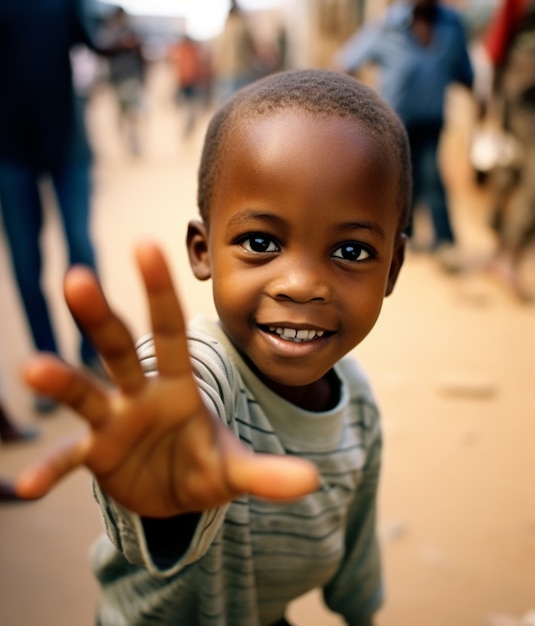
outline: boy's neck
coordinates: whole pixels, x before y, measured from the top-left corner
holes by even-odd
[[[333,368],[325,373],[319,380],[304,386],[293,386],[275,382],[264,375],[249,357],[234,344],[219,320],[218,325],[234,348],[252,371],[265,386],[285,400],[302,409],[313,412],[323,412],[333,409],[338,403],[340,399],[340,381]]]
[[[306,386],[302,386],[298,387],[280,384],[272,381],[267,381],[260,372],[256,371],[257,375],[272,391],[286,400],[304,410],[314,412],[320,412],[327,411],[334,408],[338,404],[340,397],[340,382],[334,371],[330,370],[319,380]]]

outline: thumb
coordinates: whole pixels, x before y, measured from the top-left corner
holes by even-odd
[[[59,445],[46,455],[21,472],[15,483],[15,491],[18,498],[28,500],[40,498],[45,495],[64,477],[83,464],[86,457],[86,451],[89,443],[87,435],[83,433],[64,440]]]
[[[319,478],[318,471],[315,465],[309,461],[289,456],[255,453],[236,440],[228,430],[223,435],[228,452],[226,463],[227,480],[237,492],[250,494],[259,497],[275,501],[289,501],[296,500],[316,490],[319,485]]]
[[[250,454],[247,459],[237,461],[231,471],[235,474],[235,481],[241,481],[241,490],[255,496],[275,501],[292,501],[301,498],[317,489],[319,485],[319,478],[317,468],[309,461],[293,457],[265,454]]]

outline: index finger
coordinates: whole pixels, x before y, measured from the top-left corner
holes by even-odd
[[[95,346],[105,363],[108,371],[117,385],[126,391],[134,391],[142,387],[145,381],[145,377],[137,356],[134,340],[126,325],[111,308],[94,274],[90,269],[83,267],[73,267],[66,275],[64,285],[65,297],[71,313]]]
[[[147,242],[139,245],[136,250],[137,261],[142,275],[147,294],[155,349],[158,365],[158,371],[161,376],[178,376],[187,374],[191,372],[186,334],[186,327],[184,315],[176,291],[168,264],[160,247],[153,243]]]

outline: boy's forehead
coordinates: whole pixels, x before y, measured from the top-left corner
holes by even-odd
[[[249,119],[241,124],[238,131],[229,138],[229,149],[224,151],[218,170],[218,182],[215,186],[215,194],[219,201],[214,203],[212,209],[230,207],[228,203],[239,198],[238,206],[246,198],[259,206],[272,204],[293,207],[293,200],[312,206],[321,201],[323,207],[342,202],[344,206],[353,202],[371,205],[381,202],[384,208],[390,207],[394,212],[398,212],[397,202],[399,174],[399,164],[394,162],[392,151],[388,151],[381,135],[374,134],[355,118],[337,115],[316,115],[292,110]]]
[[[207,222],[213,209],[214,194],[219,195],[221,180],[229,181],[229,172],[235,185],[241,186],[241,173],[234,167],[238,159],[243,166],[245,153],[251,162],[266,161],[270,155],[280,156],[281,146],[293,154],[293,161],[299,163],[303,155],[313,152],[316,158],[314,163],[308,162],[311,171],[336,160],[343,165],[348,162],[367,162],[383,172],[383,182],[390,188],[396,188],[396,205],[401,218],[400,223],[403,228],[410,201],[410,160],[407,140],[401,124],[395,115],[375,94],[355,85],[354,79],[333,79],[331,73],[326,74],[328,81],[323,79],[324,75],[306,77],[294,91],[282,73],[281,85],[274,79],[276,89],[260,89],[242,92],[215,116],[209,127],[204,146],[199,175],[198,200],[201,214]],[[369,148],[355,157],[354,146],[365,142]],[[322,140],[314,144],[310,141],[319,135]],[[341,89],[332,90],[332,83]]]
[[[389,175],[397,177],[400,165],[396,160],[387,136],[371,129],[361,120],[357,118],[332,112],[311,112],[298,109],[284,109],[271,112],[267,115],[248,117],[242,121],[234,131],[227,133],[227,144],[220,167],[220,172],[226,171],[225,162],[229,165],[246,153],[252,160],[265,162],[293,154],[298,161],[308,163],[314,171],[318,166],[328,167],[337,162],[339,167],[351,166],[351,161],[357,159],[360,163],[367,161],[382,169],[387,161]],[[314,152],[318,160],[306,160]]]

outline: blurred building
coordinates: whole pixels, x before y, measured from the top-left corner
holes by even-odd
[[[240,7],[249,14],[249,20],[259,41],[260,47],[266,50],[269,57],[269,49],[276,45],[282,48],[283,59],[275,65],[275,70],[287,67],[328,67],[334,54],[355,30],[366,21],[378,17],[391,0],[241,0]],[[143,33],[146,43],[146,57],[151,60],[161,58],[169,44],[180,36],[187,35],[198,41],[204,41],[208,46],[222,29],[229,5],[229,0],[158,0],[86,0],[94,15],[101,16],[113,6],[121,5],[130,14],[138,32]],[[442,0],[448,4],[453,5],[463,13],[470,34],[482,32],[498,0]]]
[[[375,6],[382,8],[387,0],[306,0],[277,0],[257,2],[253,0],[244,0],[239,6],[249,13],[249,17],[261,44],[266,46],[275,42],[284,43],[285,66],[300,67],[327,66],[333,53],[370,13],[375,12]],[[215,38],[217,30],[222,28],[229,4],[228,0],[209,0],[192,2],[170,1],[166,3],[149,0],[86,0],[88,8],[98,22],[115,6],[122,6],[130,16],[137,31],[144,34],[147,44],[147,56],[155,58],[161,54],[168,43],[178,36],[186,34],[197,40]]]

